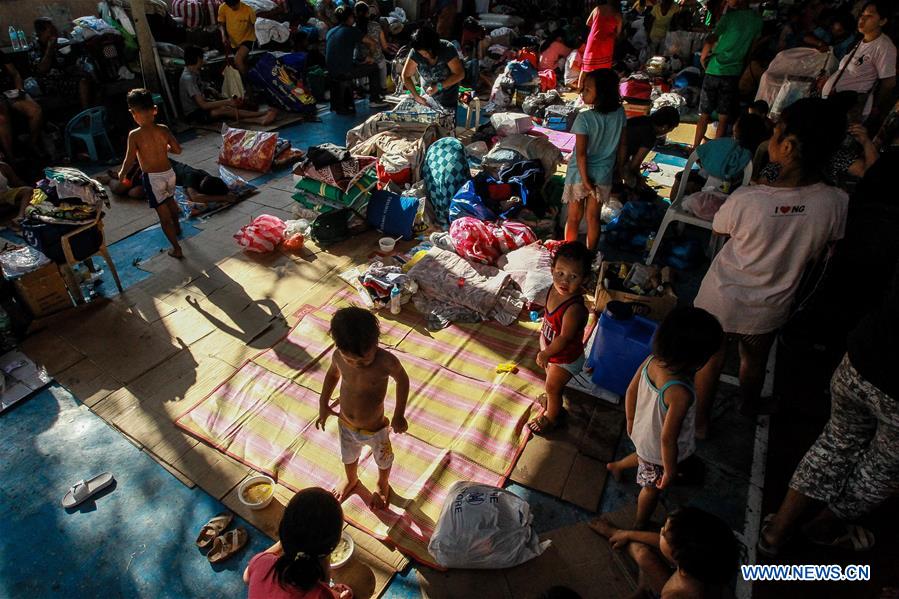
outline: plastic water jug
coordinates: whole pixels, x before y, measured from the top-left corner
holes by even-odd
[[[655,321],[639,316],[635,316],[630,306],[622,302],[613,301],[608,303],[599,320],[596,334],[588,362],[593,371],[592,379],[593,383],[607,390],[620,395],[624,395],[630,382],[639,366],[651,352],[652,339],[658,325]]]

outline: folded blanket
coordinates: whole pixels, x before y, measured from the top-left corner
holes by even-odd
[[[409,270],[408,274],[419,285],[419,291],[413,298],[416,308],[427,316],[429,328],[443,328],[453,321],[472,322],[493,319],[507,326],[515,322],[526,302],[508,274],[486,265],[473,265],[454,253],[434,247]]]

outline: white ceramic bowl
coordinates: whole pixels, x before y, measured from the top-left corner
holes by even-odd
[[[338,562],[331,562],[331,569],[336,569],[341,567],[347,564],[351,558],[354,552],[355,544],[353,539],[346,531],[342,531],[341,535],[343,540],[347,541],[349,545],[349,550],[345,558]]]
[[[394,238],[387,237],[379,238],[379,247],[382,252],[390,252],[394,250],[396,241]]]
[[[247,479],[239,486],[238,493],[238,500],[244,505],[254,510],[259,510],[263,509],[269,505],[274,497],[274,490],[275,482],[271,477],[264,475],[256,475]],[[253,503],[247,500],[244,495],[245,489],[252,485],[261,482],[268,483],[271,487],[271,491],[266,499],[257,503]]]

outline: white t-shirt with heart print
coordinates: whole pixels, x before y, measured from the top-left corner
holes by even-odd
[[[714,217],[713,231],[731,236],[713,261],[702,283],[694,305],[710,312],[718,318],[726,332],[753,335],[775,331],[786,323],[800,279],[807,265],[821,254],[829,242],[841,239],[844,235],[848,206],[848,194],[837,188],[820,183],[808,186],[789,188],[755,185],[740,188],[728,198]]]

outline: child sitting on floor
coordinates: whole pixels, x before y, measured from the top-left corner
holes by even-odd
[[[575,164],[569,164],[565,180],[562,202],[567,205],[568,214],[565,226],[565,241],[577,240],[581,219],[586,217],[587,231],[587,246],[592,252],[597,248],[600,234],[600,217],[602,206],[610,197],[614,168],[626,121],[618,89],[619,79],[610,69],[600,69],[584,75],[581,96],[585,105],[592,105],[592,109],[581,111],[575,119],[570,131],[576,135]]]
[[[639,568],[639,589],[634,596],[703,599],[727,596],[725,590],[731,578],[738,559],[738,548],[733,533],[726,523],[716,516],[694,507],[685,507],[670,513],[660,533],[620,529],[613,525],[603,515],[588,524],[594,531],[608,539],[614,549],[626,549]]]
[[[279,541],[266,551],[255,555],[250,561],[242,577],[248,588],[248,599],[353,599],[353,591],[341,583],[329,588],[330,572],[330,556],[340,543],[343,526],[343,513],[340,505],[331,494],[320,488],[312,487],[297,492],[285,508],[279,527]]]
[[[185,67],[179,81],[179,96],[182,109],[187,121],[194,124],[208,124],[217,120],[234,120],[263,125],[269,125],[277,119],[277,109],[271,109],[267,111],[253,111],[240,108],[238,99],[207,98],[207,94],[215,96],[218,92],[204,84],[200,74],[204,63],[204,52],[200,47],[188,46],[185,50]]]
[[[536,363],[546,370],[545,393],[538,399],[544,411],[528,423],[528,427],[536,434],[543,434],[555,428],[562,413],[562,391],[573,376],[579,374],[585,362],[583,337],[588,318],[588,311],[583,301],[584,285],[590,273],[593,254],[581,242],[573,241],[560,245],[553,258],[552,272],[553,283],[547,298],[540,340],[541,351],[536,356]]]
[[[179,209],[174,198],[176,176],[168,157],[168,153],[181,154],[182,148],[167,126],[154,123],[157,111],[151,92],[145,89],[133,89],[127,96],[128,108],[139,127],[131,131],[128,136],[126,156],[120,169],[118,179],[123,182],[128,180],[127,176],[137,161],[142,172],[142,182],[149,206],[155,209],[158,215],[162,229],[172,246],[169,255],[180,259],[183,255],[177,239],[181,232],[179,221]]]
[[[358,482],[358,461],[363,445],[370,447],[379,472],[377,487],[372,494],[371,508],[387,508],[390,496],[389,475],[394,457],[389,436],[390,427],[396,435],[403,433],[409,428],[404,416],[409,389],[408,375],[396,356],[378,346],[380,332],[378,320],[370,311],[356,307],[338,309],[331,321],[330,334],[337,347],[332,355],[332,362],[326,374],[320,398],[320,413],[315,425],[323,430],[329,415],[337,415],[342,459],[345,466],[347,480],[342,489],[334,491],[339,502],[351,495]],[[396,384],[396,404],[392,421],[385,416],[384,403],[389,378],[393,378]],[[331,396],[338,382],[341,382],[338,413],[330,406]]]
[[[647,525],[656,505],[660,491],[668,487],[676,476],[679,463],[695,452],[695,396],[692,384],[693,375],[721,348],[725,338],[722,328],[714,316],[699,308],[681,307],[674,310],[663,320],[656,333],[653,343],[653,354],[649,356],[635,374],[626,392],[626,405],[627,431],[636,448],[636,452],[616,462],[608,463],[607,468],[617,480],[624,469],[637,467],[637,483],[641,488],[637,504],[635,528],[642,529]]]

